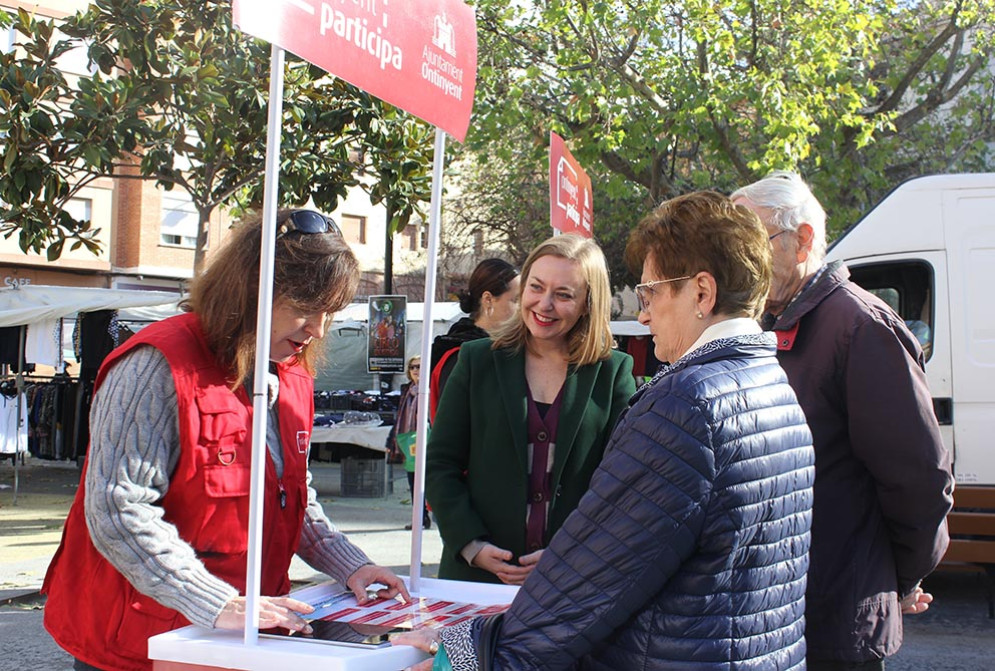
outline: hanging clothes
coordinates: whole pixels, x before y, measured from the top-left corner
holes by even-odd
[[[117,310],[102,310],[92,312],[80,313],[77,318],[74,334],[74,344],[76,348],[76,356],[83,369],[98,369],[106,356],[119,345],[118,338],[119,334],[118,315]]]
[[[80,379],[77,384],[75,407],[75,416],[72,426],[72,432],[71,443],[74,448],[74,458],[78,459],[86,454],[89,444],[89,415],[93,400],[93,395],[95,384],[95,379]]]
[[[66,440],[73,446],[73,453],[76,458],[83,456],[87,450],[89,438],[89,414],[97,372],[105,357],[119,345],[120,330],[117,311],[111,310],[78,313],[73,335],[74,349],[77,359],[81,365],[78,386],[74,400],[74,419],[72,423],[64,425],[64,432],[68,436]]]
[[[76,458],[85,452],[86,446],[85,439],[81,444],[77,437],[77,428],[79,383],[62,373],[46,381],[32,381],[25,388],[28,434],[28,449],[32,455],[39,458],[60,460]]]
[[[50,366],[59,370],[62,364],[62,322],[59,318],[32,323],[28,325],[25,342],[25,361]]]
[[[13,455],[26,452],[28,448],[27,421],[27,403],[23,396],[19,399],[15,389],[13,396],[9,395],[6,388],[0,388],[0,455]]]
[[[20,347],[20,333],[22,327],[18,326],[0,328],[0,364],[7,364],[15,371],[24,371],[24,363],[23,358],[19,367],[18,365],[18,354]]]

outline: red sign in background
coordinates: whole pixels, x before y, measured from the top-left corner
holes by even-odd
[[[476,26],[473,10],[460,0],[233,0],[233,21],[242,31],[277,45],[389,103],[425,120],[461,141],[465,138],[474,99],[477,58]]]
[[[593,192],[590,178],[568,150],[562,138],[552,131],[550,137],[550,218],[553,229],[565,233],[575,233],[589,238],[593,236]]]

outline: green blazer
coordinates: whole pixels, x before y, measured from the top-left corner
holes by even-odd
[[[468,565],[459,553],[468,542],[480,538],[513,552],[516,558],[526,553],[525,543],[528,478],[527,447],[527,394],[524,351],[491,350],[492,339],[481,339],[462,344],[458,362],[444,388],[426,451],[426,494],[438,523],[444,545],[439,578],[485,582],[499,582],[494,574]],[[635,390],[631,356],[614,350],[608,360],[569,369],[564,387],[556,439],[546,545],[585,493],[618,417]]]

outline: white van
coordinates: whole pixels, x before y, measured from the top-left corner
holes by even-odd
[[[851,271],[851,279],[892,306],[919,339],[926,356],[926,370],[944,440],[954,455],[954,473],[958,485],[995,485],[995,173],[930,176],[914,179],[898,187],[830,247],[827,260],[844,260]]]

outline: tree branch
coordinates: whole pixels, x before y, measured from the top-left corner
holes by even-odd
[[[668,101],[659,95],[639,73],[626,63],[621,63],[618,71],[622,78],[632,85],[635,90],[648,102],[656,109],[661,112],[668,112],[672,111]]]
[[[636,171],[630,162],[615,151],[602,151],[600,155],[603,163],[610,170],[623,176],[630,181],[637,183],[649,189],[652,184],[652,177],[649,171],[645,170],[640,172]]]
[[[930,90],[922,102],[900,115],[894,122],[894,129],[887,134],[897,134],[916,124],[929,114],[954,98],[962,89],[968,85],[975,74],[986,64],[987,59],[979,55],[971,63],[954,84],[945,90],[939,85]]]
[[[741,182],[745,183],[753,180],[754,176],[738,147],[729,136],[727,124],[717,119],[713,105],[708,105],[708,113],[712,126],[718,137],[720,146],[730,160],[738,175]]]
[[[751,181],[753,177],[752,172],[749,168],[737,145],[729,136],[728,125],[717,118],[713,104],[708,103],[706,106],[711,124],[716,133],[721,147],[735,168],[742,182]],[[701,86],[705,89],[704,77],[709,73],[709,68],[705,41],[697,44],[697,55],[698,73],[702,76]]]
[[[890,96],[875,109],[864,112],[864,116],[873,116],[894,111],[900,106],[902,99],[915,79],[920,73],[932,56],[936,54],[950,38],[957,34],[956,20],[962,4],[958,3],[953,12],[947,24],[941,32],[935,36],[910,65]],[[950,58],[955,57],[955,52]]]

